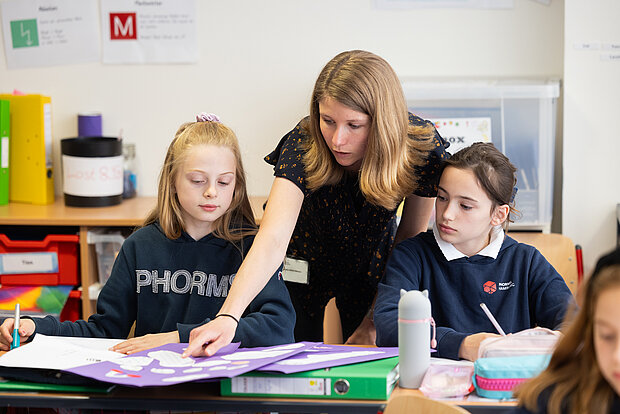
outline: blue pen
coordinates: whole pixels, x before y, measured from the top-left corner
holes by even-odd
[[[19,333],[20,317],[20,306],[18,302],[15,306],[14,325],[13,336],[13,340],[10,349],[12,349],[16,348],[20,346],[20,337]]]

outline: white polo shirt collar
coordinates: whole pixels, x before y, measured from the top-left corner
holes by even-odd
[[[504,240],[504,232],[500,224],[492,229],[491,234],[490,243],[476,254],[481,255],[496,259]],[[436,223],[433,223],[433,233],[436,241],[443,255],[449,261],[455,260],[467,256],[454,247],[451,243],[444,241],[439,234]]]

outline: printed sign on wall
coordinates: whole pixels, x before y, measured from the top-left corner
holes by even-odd
[[[491,142],[491,117],[481,117],[479,118],[439,118],[431,119],[439,133],[450,145],[447,150],[451,155],[459,150],[468,146],[475,142]]]
[[[194,63],[198,61],[198,50],[196,36],[196,7],[195,0],[167,0],[147,1],[101,0],[101,13],[103,48],[103,62],[112,64],[135,63]]]
[[[11,69],[92,62],[99,60],[99,37],[96,0],[9,0],[0,2],[7,67]]]

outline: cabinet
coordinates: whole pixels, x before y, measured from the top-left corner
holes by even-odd
[[[88,231],[99,228],[133,228],[140,225],[151,210],[156,204],[156,197],[140,197],[124,200],[121,204],[105,207],[71,207],[65,206],[63,198],[56,198],[55,203],[48,205],[37,205],[14,203],[0,206],[0,226],[9,226],[23,228],[26,232],[29,226],[51,226],[77,230],[79,235],[80,281],[82,288],[82,318],[88,318],[96,309],[96,301],[89,298],[88,287],[98,281],[98,271],[94,247],[88,244]],[[251,197],[250,199],[255,215],[259,220],[262,215],[262,207],[267,197]]]
[[[433,121],[445,138],[454,145],[447,150],[452,153],[466,137],[490,141],[509,158],[517,168],[517,182],[516,207],[522,215],[509,228],[523,230],[539,230],[550,233],[553,210],[554,158],[555,152],[557,103],[560,93],[560,81],[547,79],[531,80],[508,79],[498,80],[432,79],[404,79],[402,83],[409,110],[422,118]]]

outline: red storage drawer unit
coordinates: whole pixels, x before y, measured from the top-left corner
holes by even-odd
[[[81,290],[72,290],[69,295],[65,304],[60,314],[60,321],[70,321],[74,322],[81,318]]]
[[[79,245],[79,235],[60,235],[52,234],[48,235],[41,241],[33,241],[11,240],[4,234],[0,234],[0,284],[5,285],[79,285],[79,263],[78,259]]]

